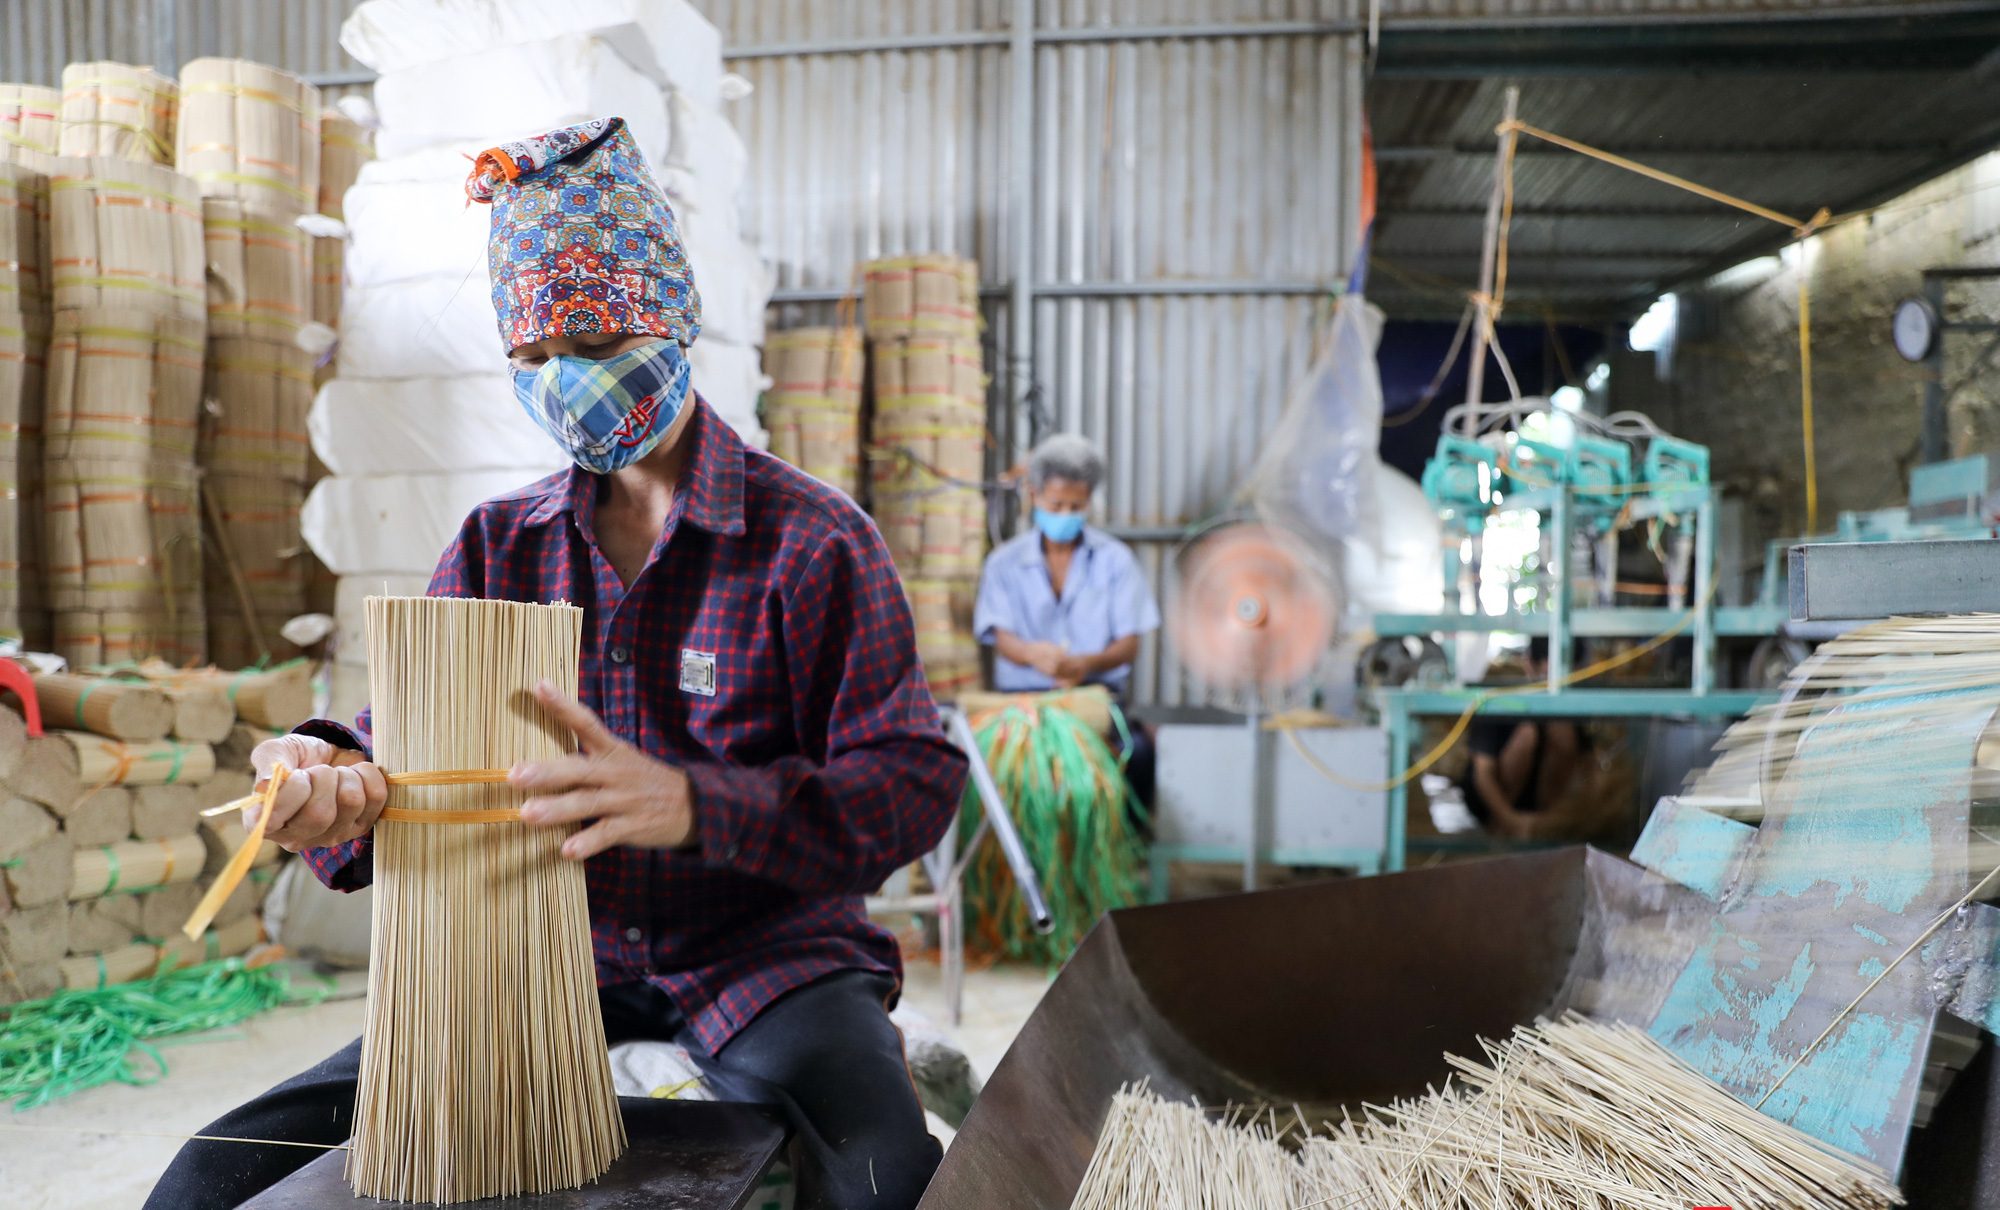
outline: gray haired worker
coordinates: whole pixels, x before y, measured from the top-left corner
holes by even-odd
[[[1161,618],[1147,579],[1130,547],[1085,522],[1093,495],[1104,478],[1104,459],[1096,445],[1078,434],[1058,434],[1041,441],[1030,455],[1027,479],[1033,526],[994,550],[985,562],[973,622],[980,641],[996,649],[994,688],[1004,692],[1031,692],[1101,683],[1122,701],[1126,697],[1141,637],[1159,627]],[[1150,798],[1150,746],[1132,752],[1127,771],[1142,801]]]

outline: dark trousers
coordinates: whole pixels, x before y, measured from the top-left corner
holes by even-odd
[[[852,970],[825,977],[776,1001],[711,1058],[700,1048],[672,1000],[648,983],[618,984],[599,993],[610,1044],[639,1039],[675,1040],[688,1050],[718,1099],[778,1106],[794,1131],[792,1154],[798,1182],[799,1206],[907,1210],[915,1206],[941,1159],[941,1146],[930,1134],[904,1056],[901,1037],[883,1007],[894,985],[886,976]],[[351,1135],[361,1044],[358,1039],[331,1057],[215,1121],[202,1134],[340,1144]],[[193,1141],[181,1150],[146,1202],[147,1210],[231,1210],[314,1158],[316,1153],[305,1148]]]

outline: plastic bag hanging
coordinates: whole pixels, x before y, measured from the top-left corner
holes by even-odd
[[[1252,475],[1250,489],[1254,505],[1266,523],[1289,531],[1320,548],[1349,541],[1376,547],[1380,523],[1375,480],[1383,402],[1376,354],[1384,314],[1359,295],[1347,294],[1338,300],[1328,341],[1294,391]]]

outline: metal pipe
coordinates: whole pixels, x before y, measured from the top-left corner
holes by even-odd
[[[1319,296],[1337,291],[1335,283],[1301,280],[1220,279],[1170,279],[1127,282],[1098,281],[1039,283],[1032,285],[1035,297],[1070,298],[1169,297],[1198,296]],[[775,290],[769,299],[772,304],[837,302],[860,297],[858,291],[842,287],[788,287]],[[978,288],[981,298],[1010,297],[1013,287],[1008,284],[988,284]]]
[[[1016,44],[1024,28],[1028,45],[1297,36],[1328,36],[1359,33],[1366,27],[1356,20],[1307,20],[1068,27],[1035,27],[1031,13],[1029,22],[1015,21],[1008,31],[948,31],[925,34],[763,43],[724,48],[724,61],[780,57],[940,50]]]
[[[985,818],[990,824],[1026,904],[1031,923],[1038,933],[1047,934],[1053,932],[1053,922],[1034,869],[969,723],[962,712],[947,710],[948,731],[968,757],[970,778],[981,800]]]
[[[1926,464],[1941,461],[1948,457],[1948,421],[1944,377],[1946,372],[1945,341],[1941,333],[1934,335],[1931,350],[1925,361],[1926,376],[1922,405],[1920,437],[1921,461]],[[1945,278],[1934,272],[1926,272],[1923,281],[1923,296],[1932,308],[1932,314],[1942,322],[1945,303]]]
[[[1242,869],[1242,889],[1247,892],[1258,889],[1260,860],[1264,849],[1266,744],[1262,723],[1261,696],[1253,696],[1246,719],[1250,748],[1250,769],[1248,807],[1249,814]]]
[[[1013,0],[1010,51],[1011,81],[1010,178],[1009,212],[1012,272],[1009,306],[1008,386],[1010,409],[1005,435],[1012,445],[1000,453],[1004,465],[1040,436],[1034,416],[1034,232],[1033,161],[1035,153],[1034,107],[1036,56],[1034,41],[1035,0]],[[1021,440],[1024,421],[1027,428],[1027,441]]]
[[[1573,504],[1570,485],[1564,483],[1556,485],[1551,520],[1554,532],[1547,575],[1552,595],[1549,622],[1547,673],[1549,689],[1552,694],[1562,690],[1570,672],[1571,611],[1573,590],[1570,577],[1574,534]]]
[[[1695,520],[1697,526],[1694,577],[1695,608],[1692,689],[1697,694],[1707,694],[1715,688],[1716,642],[1716,605],[1714,589],[1717,571],[1716,500],[1712,489],[1698,508]]]

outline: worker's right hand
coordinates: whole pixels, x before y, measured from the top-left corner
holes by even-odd
[[[382,771],[361,752],[338,748],[323,739],[299,735],[286,735],[262,742],[251,753],[258,792],[265,790],[275,765],[283,762],[291,771],[272,806],[266,837],[292,853],[341,844],[369,833],[387,800],[387,783]],[[253,806],[244,810],[244,827],[253,826],[258,808]]]
[[[1067,652],[1060,644],[1044,641],[1035,641],[1028,644],[1028,665],[1046,676],[1053,678],[1057,676],[1058,667],[1067,657]]]

